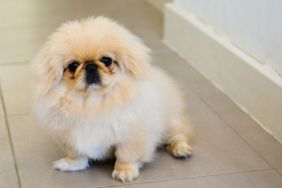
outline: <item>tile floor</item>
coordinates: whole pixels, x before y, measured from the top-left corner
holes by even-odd
[[[227,97],[219,91],[215,87],[175,53],[169,49],[161,42],[162,34],[162,15],[156,10],[142,0],[59,0],[24,0],[20,1],[1,1],[0,14],[0,81],[1,85],[0,128],[0,188],[47,188],[78,187],[82,188],[95,187],[148,187],[211,188],[215,187],[266,188],[282,188],[282,145],[264,131],[246,114],[242,111]],[[132,184],[123,184],[112,179],[111,174],[113,166],[112,162],[94,164],[89,170],[76,173],[67,173],[55,171],[51,167],[51,162],[63,156],[62,152],[44,131],[39,126],[32,116],[30,108],[30,77],[28,64],[34,54],[49,34],[61,23],[67,20],[102,14],[114,18],[144,39],[145,43],[153,49],[154,64],[163,68],[175,78],[182,85],[185,92],[185,100],[188,111],[196,128],[197,137],[195,147],[195,154],[191,159],[184,161],[176,160],[163,151],[159,151],[155,161],[145,166],[139,178]]]

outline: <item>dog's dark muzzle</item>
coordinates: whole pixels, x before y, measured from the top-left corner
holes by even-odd
[[[99,72],[98,67],[96,64],[92,63],[87,63],[85,66],[85,80],[87,85],[96,84],[100,84],[101,82],[100,76]]]

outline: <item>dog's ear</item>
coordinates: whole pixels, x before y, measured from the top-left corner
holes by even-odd
[[[63,66],[59,59],[53,56],[54,54],[52,53],[48,43],[45,44],[45,45],[39,52],[35,57],[32,62],[32,71],[34,76],[35,82],[38,82],[41,92],[47,93],[49,90],[61,80],[63,73]]]
[[[122,65],[127,73],[138,79],[141,79],[145,77],[148,73],[150,67],[151,59],[150,53],[151,51],[140,39],[136,37],[137,38],[134,37],[132,41],[131,40],[127,48],[124,48],[120,59]]]

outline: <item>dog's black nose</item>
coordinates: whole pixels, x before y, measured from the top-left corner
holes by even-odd
[[[95,64],[91,64],[93,63],[89,64],[91,63],[87,64],[86,63],[85,70],[88,71],[95,71],[97,69],[97,65]]]
[[[96,84],[101,84],[101,80],[100,75],[98,68],[98,66],[96,64],[92,63],[86,63],[85,68],[85,80],[87,85]]]

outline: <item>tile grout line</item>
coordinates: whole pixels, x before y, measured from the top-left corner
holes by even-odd
[[[20,113],[16,114],[7,114],[7,116],[12,117],[19,117],[28,116],[31,114],[29,113]],[[3,115],[1,116],[0,114],[0,117],[6,117]]]
[[[175,53],[169,49],[159,49],[157,50],[152,50],[151,54],[160,54],[170,52],[171,52]]]
[[[223,118],[221,116],[216,110],[214,110],[212,106],[208,103],[204,97],[199,94],[199,92],[194,89],[192,89],[195,94],[198,95],[199,98],[206,104],[209,109],[213,112],[224,122],[244,141],[255,153],[263,159],[263,161],[265,161],[267,165],[268,165],[273,169],[277,168],[275,167],[273,167],[259,152],[247,142],[247,140],[242,137],[239,133],[239,132],[234,129],[230,124],[229,122],[228,122]],[[176,51],[172,50],[174,52],[186,62],[190,65],[191,65],[188,60],[184,58],[180,55]],[[208,79],[206,80],[210,82]],[[203,75],[201,74],[200,74],[201,76]],[[234,105],[238,106],[235,104],[234,104]],[[170,46],[169,48],[171,49]],[[195,70],[197,71],[196,68]],[[205,76],[204,78],[206,79]]]
[[[3,94],[2,90],[2,86],[0,84],[0,100],[2,100],[2,106],[4,113],[4,120],[6,125],[7,133],[8,131],[8,136],[10,144],[12,154],[14,165],[19,186],[19,188],[22,188],[22,185],[19,173],[18,165],[17,164],[15,152],[14,147],[12,140],[11,131],[9,126],[8,117],[5,105],[4,103],[5,103]]]
[[[209,109],[216,114],[217,117],[219,118],[229,126],[227,127],[229,127],[244,141],[257,155],[263,159],[263,161],[265,161],[267,165],[273,169],[275,169],[275,167],[273,167],[260,153],[259,154],[257,150],[248,143],[246,139],[245,139],[231,126],[229,122],[228,123],[225,119],[224,120],[221,116],[216,110],[214,110],[212,106],[208,103],[204,97],[199,94],[199,92],[192,88],[193,92],[194,93],[198,96],[201,101],[203,101],[204,105],[205,103]],[[171,50],[174,52],[180,57],[184,60],[190,65],[189,61],[188,61],[177,53],[178,52]],[[206,80],[210,82],[208,79]],[[238,105],[234,104],[235,105],[237,106]],[[196,68],[195,70],[197,71]]]
[[[16,61],[8,62],[10,61],[4,62],[0,62],[0,67],[3,66],[18,65],[28,64],[29,61],[27,60],[23,60],[25,61]]]
[[[282,174],[279,172],[278,168],[273,169],[277,172],[275,173],[279,173],[277,174],[280,175],[282,178]]]
[[[218,176],[233,175],[248,173],[261,172],[272,170],[275,170],[271,168],[270,169],[252,170],[247,170],[239,172],[222,173],[209,175],[195,176],[186,177],[174,178],[166,179],[152,180],[140,182],[133,182],[129,184],[125,184],[117,185],[119,184],[113,185],[98,186],[95,188],[106,188],[111,187],[126,186],[142,184],[151,183],[163,182],[172,181],[186,180],[193,179],[202,178]]]
[[[231,126],[229,122],[227,122],[224,118],[223,119],[217,111],[213,109],[211,105],[201,96],[199,96],[202,101],[206,104],[211,111],[215,113],[218,118],[219,118],[229,126],[227,127],[230,127],[236,134],[238,136],[255,152],[258,156],[262,158],[265,163],[270,167],[275,170],[275,167],[272,166],[258,151],[251,145],[250,145],[248,141],[240,135],[238,131]]]

